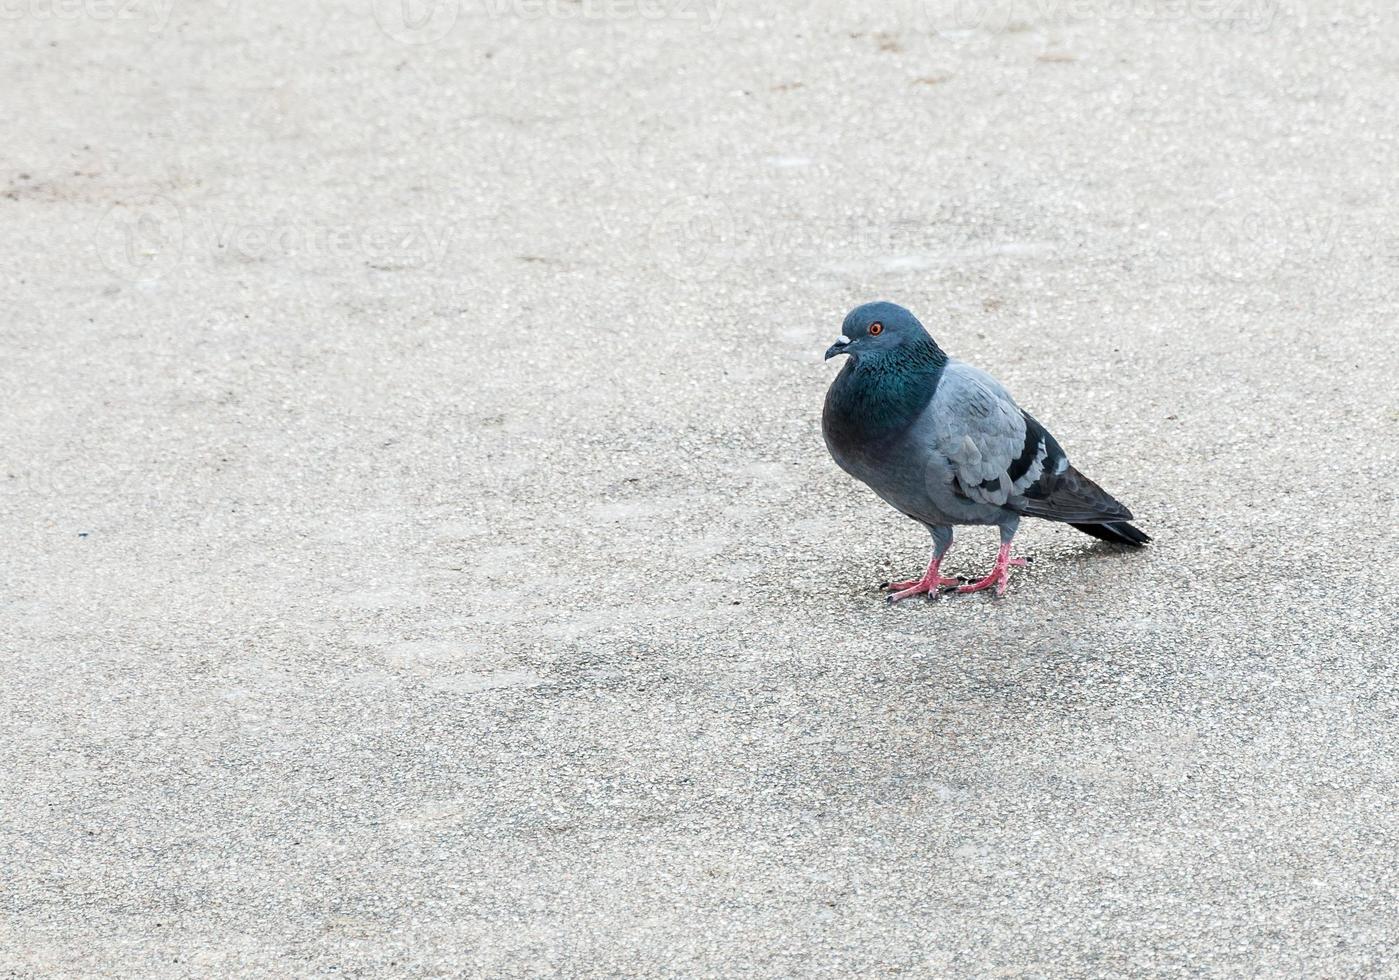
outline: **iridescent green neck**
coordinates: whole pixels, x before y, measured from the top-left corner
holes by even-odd
[[[861,437],[867,439],[882,437],[901,431],[914,421],[931,401],[948,359],[946,355],[931,339],[923,338],[875,356],[863,356],[843,369],[832,391],[833,399],[832,409],[844,425],[858,430]]]

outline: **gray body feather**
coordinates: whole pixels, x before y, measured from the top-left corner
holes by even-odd
[[[829,451],[838,464],[899,511],[931,527],[958,525],[997,525],[1011,535],[1024,515],[1077,524],[1108,525],[1133,519],[1130,511],[1073,468],[1054,437],[1019,407],[1002,385],[984,372],[954,359],[947,360],[930,398],[904,425],[866,439],[857,418],[840,418],[845,401],[837,395],[839,386],[862,383],[855,365],[847,365],[829,393],[822,426]]]

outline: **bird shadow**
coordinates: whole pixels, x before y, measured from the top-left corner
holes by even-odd
[[[1145,554],[1146,549],[1133,546],[1100,541],[1092,541],[1079,545],[1062,546],[1054,549],[1039,552],[1038,560],[1043,565],[1054,563],[1082,564],[1113,555],[1120,557]],[[1036,556],[1030,552],[1023,556],[1034,560]]]

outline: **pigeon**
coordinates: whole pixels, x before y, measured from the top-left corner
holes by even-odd
[[[1011,542],[1024,516],[1065,523],[1106,542],[1141,547],[1152,539],[1130,523],[1133,513],[1072,466],[1061,446],[1043,425],[1019,407],[1007,390],[987,373],[947,355],[910,310],[886,301],[857,306],[844,319],[841,336],[825,353],[826,360],[841,354],[849,358],[827,391],[822,418],[824,442],[836,463],[895,509],[927,527],[934,541],[930,561],[922,578],[888,583],[890,603],[921,594],[935,597],[947,586],[965,594],[994,588],[998,597],[1006,591],[1012,567],[1024,567],[1026,560],[1011,557]],[[1000,528],[1000,549],[989,576],[969,584],[940,575],[940,567],[959,525],[991,525]]]

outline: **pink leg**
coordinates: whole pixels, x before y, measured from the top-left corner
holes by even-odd
[[[922,594],[935,594],[940,587],[959,585],[959,579],[942,577],[939,572],[941,558],[935,553],[923,577],[915,580],[888,583],[883,587],[896,590],[886,598],[888,602],[895,603],[907,597]]]
[[[981,591],[994,586],[998,596],[1004,595],[1009,581],[1009,568],[1014,567],[1025,567],[1027,563],[1025,559],[1010,559],[1011,543],[1007,541],[1001,545],[993,570],[985,579],[958,588],[958,593],[971,593]]]

